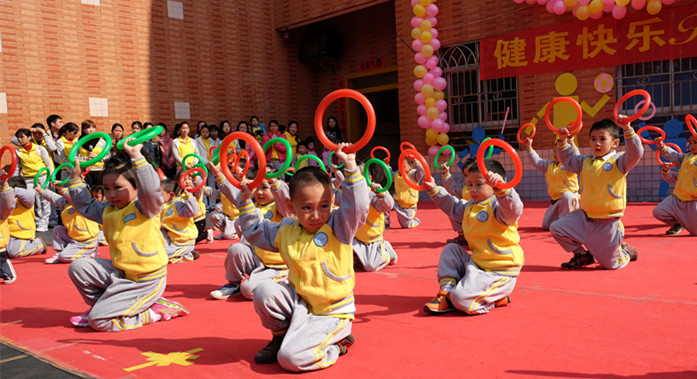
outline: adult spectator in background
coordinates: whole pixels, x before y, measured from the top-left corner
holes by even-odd
[[[114,124],[113,124],[111,129],[112,145],[112,149],[114,149],[115,148],[117,143],[124,137],[124,128],[120,123],[116,123]]]
[[[160,136],[158,135],[149,140],[145,141],[143,144],[142,152],[147,161],[153,166],[156,170],[161,167],[161,163],[162,155],[160,147]],[[147,122],[143,124],[143,129],[148,129],[154,127],[152,123]]]
[[[158,125],[162,126],[163,130],[159,137],[160,157],[161,169],[168,178],[175,178],[177,169],[177,163],[173,153],[173,141],[168,132],[167,126],[163,123],[159,123]]]
[[[78,152],[78,157],[81,159],[88,160],[93,158],[100,154],[105,149],[110,149],[112,146],[106,146],[106,141],[102,139],[93,139],[83,144],[83,145]],[[107,158],[106,155],[102,160],[92,165],[90,170],[85,177],[85,182],[90,188],[94,188],[102,183],[102,174],[104,170],[104,163]],[[97,126],[94,121],[87,119],[82,122],[80,139],[89,135],[97,131]]]
[[[333,116],[330,116],[327,120],[326,125],[324,129],[327,137],[330,141],[336,144],[343,142],[346,142],[343,132],[339,126],[337,119]]]
[[[287,129],[283,131],[283,133],[290,144],[292,149],[292,155],[294,158],[297,153],[297,145],[301,140],[297,134],[298,126],[297,121],[289,121]]]
[[[223,140],[226,136],[232,132],[232,128],[230,123],[228,120],[224,120],[220,122],[218,139]]]

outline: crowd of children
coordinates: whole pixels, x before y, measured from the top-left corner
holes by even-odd
[[[233,128],[227,120],[213,126],[199,121],[194,135],[187,121],[174,126],[174,139],[165,133],[154,140],[132,146],[120,123],[112,127],[113,147],[106,146],[103,140],[94,140],[79,150],[78,159],[91,159],[107,148],[111,152],[85,174],[79,165],[56,176],[69,178],[66,186],[43,187],[56,166],[66,162],[81,129],[53,115],[47,121],[49,132],[41,123],[15,133],[18,167],[14,176],[5,179],[6,168],[0,171],[0,274],[6,285],[18,278],[10,260],[48,251],[46,243],[35,234],[48,229],[51,207],[61,211],[52,235],[52,254],[45,263],[70,263],[68,275],[89,309],[69,319],[73,325],[103,331],[127,330],[189,314],[187,307],[164,297],[168,264],[197,260],[196,243],[218,239],[231,240],[224,263],[225,283],[209,295],[220,300],[239,294],[252,301],[263,326],[271,331],[271,342],[254,356],[257,363],[277,362],[289,371],[307,371],[330,366],[353,345],[355,267],[371,273],[397,263],[397,253],[383,235],[392,209],[403,229],[417,228],[421,221],[416,217],[419,194],[409,183],[423,184],[436,206],[446,214],[457,237],[448,240],[441,253],[437,269],[438,293],[423,308],[430,315],[458,310],[468,314],[483,314],[508,303],[525,260],[517,228],[524,206],[515,188],[501,189],[507,175],[501,163],[488,158],[482,167],[472,158],[460,162],[466,185],[457,186],[447,164],[443,169],[443,188],[425,174],[420,161],[407,157],[404,163],[406,177],[394,171],[394,189],[385,192],[386,174],[378,165],[369,166],[367,179],[355,153],[348,153],[336,119],[330,118],[327,130],[338,147],[334,153],[343,170],[330,163],[329,151],[316,152],[313,138],[299,139],[296,121],[284,126],[272,119],[266,126],[256,117],[238,124],[236,130],[252,134],[262,144],[274,138],[288,139],[290,148],[275,143],[266,152],[269,174],[280,169],[289,154],[296,172],[286,180],[266,177],[255,189],[247,187],[259,172],[253,167],[244,175],[240,169],[256,160],[253,149],[243,140],[237,140],[232,149],[248,153],[234,174],[242,184],[236,188],[211,159],[213,150]],[[581,156],[565,128],[560,129],[552,161],[542,160],[532,148],[532,138],[521,144],[536,169],[544,173],[551,202],[541,225],[573,257],[560,266],[571,271],[598,262],[604,269],[620,269],[637,259],[637,250],[624,242],[624,229],[620,220],[626,207],[626,176],[643,155],[642,142],[629,124],[622,119],[597,121],[590,129],[591,154]],[[671,226],[667,234],[677,234],[684,228],[697,235],[697,136],[691,136],[689,152],[681,154],[659,142],[659,151],[680,170],[663,172],[664,179],[675,184],[675,191],[654,209],[655,218]],[[200,162],[210,173],[205,179],[184,172]],[[323,171],[314,160],[297,161],[306,154],[321,156],[328,169]],[[80,133],[83,137],[97,131],[94,122],[85,120]],[[109,245],[110,259],[99,258],[98,244]],[[133,122],[131,132],[154,126]],[[626,152],[617,152],[623,130]],[[122,137],[125,141],[123,152],[114,147]],[[203,161],[183,160],[192,153]],[[213,227],[205,229],[207,217]]]

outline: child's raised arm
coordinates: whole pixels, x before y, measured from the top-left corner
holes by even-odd
[[[35,197],[36,193],[33,189],[15,188],[15,196],[18,201],[26,208],[30,208],[34,206],[35,202]]]
[[[339,143],[336,155],[339,160],[344,163],[346,177],[342,187],[341,196],[341,207],[333,212],[329,219],[328,224],[332,229],[335,236],[341,243],[351,245],[355,235],[362,225],[365,224],[367,216],[369,212],[370,201],[368,196],[369,190],[364,178],[361,174],[355,159],[355,153],[346,154],[342,150],[350,144],[344,143]]]
[[[272,179],[268,179],[271,183],[271,188],[274,198],[277,211],[281,217],[292,217],[293,213],[293,210],[289,208],[288,204],[289,196],[289,189],[287,184],[282,180]]]
[[[442,172],[443,176],[442,175],[443,186],[450,195],[460,198],[464,185],[461,185],[455,182],[453,175],[451,175],[450,170],[450,166],[444,164],[440,164],[443,168]]]
[[[245,178],[240,181],[245,189],[240,191],[238,197],[239,205],[239,226],[241,231],[248,243],[260,249],[275,252],[280,251],[275,245],[276,236],[281,225],[296,223],[296,220],[289,218],[284,219],[279,223],[269,221],[264,219],[259,209],[255,207],[251,200],[251,191],[246,187],[251,181]]]
[[[436,185],[433,178],[425,183],[428,193],[433,200],[435,205],[439,207],[452,221],[461,224],[463,218],[465,207],[468,202],[448,193],[445,189]]]
[[[523,213],[523,203],[517,193],[513,188],[502,190],[494,188],[494,192],[498,202],[493,207],[494,217],[502,224],[507,225],[511,225],[515,224]]]
[[[686,154],[682,153],[679,153],[675,150],[664,144],[663,141],[660,141],[657,147],[663,157],[664,157],[679,167],[680,167],[684,158]]]
[[[74,207],[77,211],[79,213],[85,217],[100,224],[103,224],[103,213],[105,208],[112,205],[108,203],[104,203],[94,200],[82,179],[80,165],[78,164],[72,169],[68,186],[68,192]]]
[[[620,155],[617,159],[617,167],[619,171],[625,174],[635,166],[636,166],[643,155],[644,151],[643,145],[637,134],[634,131],[630,124],[621,122],[623,119],[620,117],[616,122],[620,128],[624,130],[624,133],[626,149],[625,153]]]
[[[566,166],[569,171],[574,173],[579,174],[581,170],[586,157],[582,155],[579,155],[572,145],[568,144],[567,140],[568,136],[568,130],[565,128],[561,128],[559,138],[556,147],[558,150],[559,158],[562,164]]]
[[[550,160],[545,160],[541,159],[537,153],[532,147],[532,139],[527,138],[523,147],[527,153],[528,157],[535,168],[540,172],[545,173],[549,164],[554,162]]]
[[[57,207],[57,208],[62,209],[66,207],[70,203],[64,197],[50,190],[46,189],[41,189],[39,186],[34,189],[46,200]]]
[[[666,168],[662,169],[661,176],[663,180],[670,184],[675,184],[677,181],[677,171],[666,170]]]
[[[0,178],[0,222],[7,219],[15,208],[16,204],[15,194],[13,188],[8,185],[4,180]],[[0,170],[0,177],[1,177],[7,173],[3,170]]]
[[[370,198],[370,203],[374,208],[380,212],[387,212],[394,208],[394,201],[393,197],[389,193],[389,191],[385,191],[381,193],[373,192],[369,192]],[[373,182],[373,190],[376,190],[382,188],[379,184]]]
[[[160,181],[159,176],[152,166],[147,162],[141,153],[142,143],[132,147],[127,143],[133,138],[128,138],[124,143],[124,150],[131,158],[135,180],[137,185],[138,197],[136,201],[136,205],[141,213],[148,218],[152,218],[156,216],[161,212],[164,202],[160,187]]]

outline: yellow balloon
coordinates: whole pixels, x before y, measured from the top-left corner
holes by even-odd
[[[426,141],[426,142],[428,146],[432,146],[436,145],[437,141],[437,138],[429,139],[427,136]]]
[[[428,119],[433,120],[437,118],[438,118],[439,113],[438,109],[434,107],[431,107],[427,109],[426,115]]]
[[[433,97],[429,97],[425,99],[425,103],[424,104],[428,107],[434,107],[436,103],[436,99]]]
[[[627,6],[630,2],[630,0],[615,0],[616,4],[620,6]]]
[[[425,15],[425,8],[424,6],[420,4],[416,4],[413,8],[413,12],[415,16],[420,17],[424,17]]]
[[[426,132],[426,138],[429,139],[437,139],[439,134],[438,132],[431,128],[429,128]]]
[[[661,10],[662,8],[662,4],[660,0],[651,0],[647,5],[646,7],[647,11],[650,15],[654,15],[658,14]]]
[[[601,12],[603,9],[603,4],[602,0],[592,0],[588,6],[588,10],[592,13],[595,14]],[[577,10],[577,17],[578,15],[578,8]]]
[[[436,91],[433,95],[433,96],[436,100],[440,100],[445,98],[445,95],[443,91]]]
[[[424,76],[428,71],[426,67],[422,65],[418,65],[414,68],[413,72],[415,76],[419,78],[423,78]]]
[[[424,84],[422,87],[421,92],[424,96],[426,98],[432,97],[432,96],[434,93],[434,87],[430,84]]]
[[[443,133],[442,133],[437,137],[437,141],[439,145],[446,145],[449,141],[449,137],[447,134]]]
[[[578,2],[578,0],[564,0],[564,4],[568,7],[574,7]]]
[[[429,32],[431,31],[422,31],[420,35],[420,40],[424,43],[429,43],[432,39],[432,34]]]
[[[588,19],[590,16],[589,6],[582,5],[577,8],[576,12],[576,16],[579,20],[583,21]]]
[[[421,52],[423,56],[428,58],[428,57],[432,56],[434,51],[432,46],[430,44],[426,44],[422,47]]]
[[[420,25],[421,32],[422,31],[430,31],[431,27],[432,29],[432,25],[431,21],[427,20],[423,20]]]
[[[420,28],[413,28],[411,32],[411,34],[412,38],[416,40],[416,39],[420,39],[420,37],[422,32]]]
[[[425,7],[426,6],[430,4],[431,4],[432,1],[430,0],[420,0],[419,3]]]

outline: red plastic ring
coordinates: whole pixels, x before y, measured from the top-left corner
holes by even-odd
[[[218,147],[219,146],[211,146],[209,150],[209,157],[208,157],[209,159],[213,157],[214,150],[215,151]]]
[[[236,155],[233,165],[234,171],[235,169],[236,172],[239,167],[242,158],[244,157],[245,160],[249,161],[249,157],[248,153],[244,150],[241,150],[239,154]],[[251,165],[248,161],[245,167],[240,175],[240,177],[245,177]]]
[[[370,157],[376,159],[377,159],[375,156],[375,152],[376,150],[380,150],[384,151],[387,155],[387,157],[383,159],[384,162],[389,164],[390,158],[391,160],[391,155],[388,149],[382,146],[375,146],[371,151],[370,153]]]
[[[645,98],[644,103],[642,107],[638,112],[631,116],[626,117],[621,120],[625,123],[628,123],[636,120],[640,117],[649,109],[651,102],[651,98],[650,94],[646,91],[641,89],[636,89],[638,90],[633,90],[621,97],[621,98],[615,105],[613,112],[614,119],[619,121],[619,111],[623,103],[631,97],[636,95],[640,95]]]
[[[520,144],[524,144],[525,142],[526,141],[522,140],[520,135],[522,131],[526,130],[531,127],[532,128],[532,132],[526,137],[532,140],[534,137],[536,132],[536,128],[534,124],[530,123],[527,123],[520,127],[517,133],[517,139]]]
[[[689,114],[685,115],[685,120],[688,127],[693,136],[697,137],[697,120],[693,115]]]
[[[267,164],[265,154],[261,146],[255,137],[248,133],[236,131],[225,137],[220,146],[219,149],[226,152],[230,144],[236,139],[245,140],[253,148],[258,160],[258,170],[257,175],[253,181],[248,186],[249,189],[255,188],[261,184],[265,177]],[[228,164],[228,154],[223,154],[219,156],[222,173],[230,182],[232,184],[239,189],[242,189],[240,181],[236,179],[232,173]],[[237,158],[235,161],[240,162]]]
[[[665,162],[661,160],[661,154],[660,149],[657,149],[655,155],[657,162],[661,165],[670,168],[675,167],[675,163],[671,162]],[[675,149],[678,153],[682,153],[682,152],[681,148],[677,145],[673,143],[665,143],[666,146],[669,146]]]
[[[419,152],[414,149],[406,149],[401,152],[399,159],[399,171],[406,183],[412,188],[418,191],[428,190],[425,183],[432,179],[430,169],[425,159]],[[410,176],[406,171],[404,166],[404,162],[407,155],[410,155],[419,160],[423,167],[425,176],[424,177],[424,184],[420,185],[420,186],[412,180]]]
[[[645,126],[641,128],[640,128],[636,133],[641,141],[644,143],[649,144],[657,144],[660,142],[665,140],[666,136],[665,131],[655,126]],[[650,130],[657,132],[661,135],[659,138],[652,140],[647,140],[642,137],[641,133],[644,131],[647,131]]]
[[[351,98],[358,101],[364,107],[367,114],[367,124],[366,131],[359,141],[350,145],[343,149],[346,154],[355,153],[366,145],[370,140],[374,134],[376,123],[376,118],[374,108],[367,98],[359,92],[351,89],[339,89],[328,94],[320,103],[315,113],[314,123],[317,136],[321,143],[332,151],[337,151],[338,145],[332,142],[326,136],[323,125],[323,119],[324,113],[329,105],[334,101],[340,98],[345,97]]]
[[[192,168],[182,173],[179,182],[181,188],[190,193],[195,192],[201,189],[205,184],[207,180],[207,176],[205,171],[200,167],[192,167]],[[185,187],[184,180],[185,182],[186,177],[194,173],[194,172],[198,172],[202,175],[202,179],[201,183],[197,186],[191,189]]]
[[[500,139],[492,138],[492,139],[482,142],[477,151],[477,164],[480,172],[486,180],[488,173],[484,163],[484,156],[486,148],[490,145],[495,145],[503,149],[510,155],[513,160],[515,169],[515,174],[513,179],[507,183],[499,184],[496,188],[503,189],[514,188],[520,181],[522,179],[523,171],[522,163],[520,157],[510,144]]]
[[[17,166],[17,154],[15,150],[12,146],[8,145],[1,148],[0,149],[0,159],[7,150],[10,154],[11,158],[11,165],[8,172],[4,175],[2,177],[3,180],[6,180],[12,176],[13,176],[16,170]]]
[[[559,133],[559,128],[555,127],[550,120],[550,114],[556,103],[563,102],[567,102],[573,105],[577,112],[577,118],[571,125],[570,131],[571,130],[575,131],[574,136],[579,132],[582,127],[582,117],[583,115],[582,110],[578,102],[574,99],[570,97],[559,97],[552,100],[547,107],[545,111],[545,122],[549,129],[556,133]]]
[[[413,144],[409,143],[411,142],[403,141],[400,145],[400,152],[406,149],[411,149],[416,150],[416,149]]]

